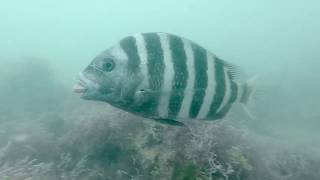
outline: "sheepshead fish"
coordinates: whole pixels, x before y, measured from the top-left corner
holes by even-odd
[[[175,125],[183,125],[185,120],[215,120],[223,118],[228,112],[234,103],[246,103],[253,92],[253,87],[248,83],[240,83],[235,80],[237,73],[237,68],[231,64],[219,58],[214,54],[197,44],[187,39],[174,35],[166,33],[142,33],[126,37],[121,40],[117,44],[106,50],[99,55],[78,75],[77,82],[74,87],[74,91],[82,94],[81,98],[89,100],[104,101],[115,107],[134,114],[168,124]]]

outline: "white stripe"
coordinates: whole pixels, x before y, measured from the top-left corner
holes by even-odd
[[[165,68],[164,69],[164,80],[159,101],[158,107],[158,111],[159,115],[161,118],[165,118],[168,116],[169,106],[170,96],[172,89],[172,84],[174,77],[174,70],[171,53],[169,42],[169,38],[167,34],[162,33],[158,33],[158,34],[163,52],[164,64]]]
[[[134,37],[136,40],[136,45],[138,53],[140,60],[140,70],[142,74],[143,80],[138,89],[142,89],[150,87],[149,86],[149,77],[147,65],[147,53],[146,46],[144,38],[142,34],[135,34]]]
[[[121,61],[126,61],[126,62],[128,61],[128,57],[126,53],[122,48],[120,44],[121,43],[119,43],[115,45],[111,50],[110,54],[115,57],[119,57],[117,58]],[[104,56],[109,53],[109,50],[107,50],[101,54],[103,55],[101,56]]]
[[[224,67],[224,71],[225,85],[225,94],[222,102],[220,106],[217,111],[217,114],[226,106],[230,98],[231,94],[231,85],[229,76],[227,70],[228,72],[227,68]]]
[[[187,39],[182,39],[184,45],[184,49],[186,54],[186,61],[188,76],[187,84],[184,93],[184,98],[182,102],[180,110],[178,116],[180,118],[188,118],[189,116],[189,111],[191,106],[193,94],[194,92],[195,71],[194,66],[194,59],[193,52],[190,41],[186,40]]]
[[[197,116],[197,119],[205,119],[210,110],[210,107],[212,102],[214,98],[216,85],[215,74],[215,59],[214,55],[209,52],[207,52],[207,65],[208,69],[207,71],[208,81],[208,85],[206,89],[205,96],[199,112]]]

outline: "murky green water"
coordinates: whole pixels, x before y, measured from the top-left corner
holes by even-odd
[[[320,61],[320,37],[319,4],[316,0],[304,1],[300,0],[266,1],[211,1],[207,0],[163,1],[96,0],[90,1],[17,0],[9,1],[2,0],[0,4],[0,179],[94,179],[175,179],[190,179],[293,180],[298,179],[315,180],[319,177],[320,157],[320,113],[319,108],[320,94]],[[190,128],[182,128],[163,125],[137,117],[109,106],[105,103],[81,100],[72,90],[75,76],[100,52],[113,45],[122,38],[137,32],[167,32],[186,37],[209,49],[220,57],[241,67],[250,76],[259,75],[258,85],[260,92],[255,101],[248,106],[249,110],[256,115],[256,119],[251,119],[239,108],[235,107],[234,111],[222,121],[191,124]]]

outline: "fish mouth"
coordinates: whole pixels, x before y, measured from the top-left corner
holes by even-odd
[[[76,84],[73,86],[73,90],[75,93],[84,94],[88,89],[84,83],[85,82],[80,81],[82,80],[77,80]]]
[[[76,93],[79,93],[83,95],[84,96],[91,88],[91,90],[94,89],[98,89],[99,86],[98,85],[96,82],[88,78],[81,72],[80,72],[76,79],[76,83],[73,87],[73,91]]]

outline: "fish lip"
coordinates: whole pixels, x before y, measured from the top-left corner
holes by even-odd
[[[76,82],[75,86],[78,85],[82,87],[83,87],[83,89],[78,91],[75,89],[73,90],[77,93],[81,93],[83,98],[84,97],[86,93],[87,94],[90,89],[98,89],[99,86],[98,86],[97,82],[94,81],[88,78],[83,74],[85,73],[80,72],[76,79]]]
[[[82,86],[80,87],[84,88],[79,90],[74,87],[74,92],[77,93],[83,94],[87,92],[88,91],[88,87],[85,83],[85,81],[84,83],[81,79],[77,79],[75,85],[73,86]]]

